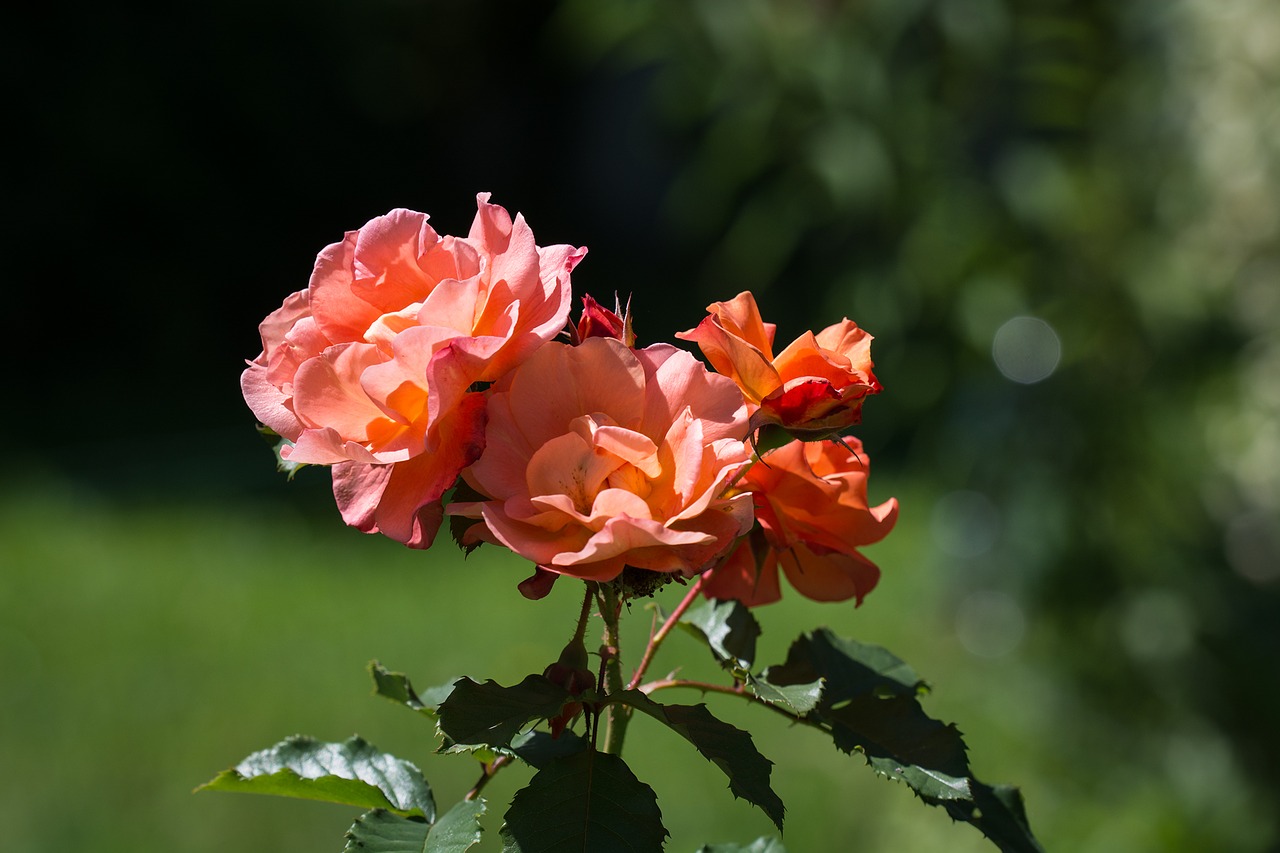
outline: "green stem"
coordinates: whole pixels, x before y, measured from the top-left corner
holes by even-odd
[[[641,661],[628,685],[628,689],[636,689],[658,649],[672,629],[697,598],[706,579],[711,573],[707,572],[698,577],[685,596],[656,632],[651,636]]]
[[[586,626],[590,616],[591,609],[593,604],[596,584],[592,582],[588,582],[584,584],[585,588],[584,598],[581,607],[573,640],[578,643],[582,643],[585,633]]]
[[[611,583],[598,584],[600,612],[604,622],[603,646],[601,650],[604,667],[606,696],[620,693],[623,689],[620,655],[619,622],[621,610],[621,604],[617,591]],[[620,703],[612,703],[607,708],[607,724],[603,752],[617,755],[621,753],[630,716],[630,709]]]

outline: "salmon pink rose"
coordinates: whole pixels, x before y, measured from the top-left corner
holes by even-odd
[[[752,523],[751,497],[747,493],[725,496],[727,486],[749,459],[742,439],[748,422],[741,395],[730,380],[711,373],[689,354],[665,344],[634,351],[613,337],[590,337],[576,347],[550,342],[496,385],[489,402],[484,454],[462,474],[466,482],[488,500],[450,504],[449,513],[483,520],[469,529],[466,537],[499,543],[535,563],[541,571],[596,581],[611,581],[627,566],[693,577],[719,558]]]
[[[779,566],[797,592],[818,601],[841,601],[853,598],[858,605],[879,579],[879,569],[856,549],[883,539],[897,521],[898,503],[892,498],[876,507],[869,506],[866,493],[867,464],[861,443],[849,437],[843,443],[794,441],[768,453],[743,476],[736,487],[752,493],[759,527],[745,538],[702,588],[708,598],[735,599],[751,607],[780,600]]]
[[[319,253],[308,288],[293,294],[259,326],[264,350],[241,375],[245,399],[260,421],[293,443],[281,453],[291,462],[333,465],[334,492],[345,522],[367,532],[380,532],[416,548],[430,545],[441,518],[440,497],[482,448],[484,411],[482,396],[467,391],[474,382],[493,382],[565,327],[570,303],[570,272],[586,251],[563,245],[539,249],[527,224],[479,194],[475,221],[467,238],[440,236],[428,223],[426,214],[400,209],[376,218]]]
[[[766,424],[778,424],[798,438],[813,439],[831,436],[859,422],[864,398],[883,389],[872,373],[870,350],[872,337],[847,318],[817,333],[807,332],[774,357],[773,344],[776,326],[763,322],[753,295],[745,291],[729,301],[708,305],[709,316],[698,326],[675,337],[695,342],[716,371],[735,380],[752,409],[752,430]]]

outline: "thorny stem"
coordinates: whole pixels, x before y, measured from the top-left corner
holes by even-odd
[[[582,642],[594,599],[595,588],[596,584],[589,582],[585,584],[586,588],[574,636],[574,640],[578,642]]]
[[[605,696],[620,693],[623,689],[619,652],[620,646],[618,625],[621,611],[621,604],[617,591],[612,584],[598,584],[600,612],[604,622],[603,646],[601,652],[603,661]],[[609,705],[606,712],[608,716],[603,752],[617,755],[621,753],[630,716],[630,709],[616,702]]]
[[[697,580],[690,588],[682,600],[659,628],[652,634],[643,656],[627,688],[634,689],[639,685],[642,678],[658,649],[672,629],[696,599],[706,579],[712,572],[708,571],[699,576]]]

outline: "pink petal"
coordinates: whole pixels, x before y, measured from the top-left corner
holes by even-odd
[[[386,358],[376,347],[368,344],[343,344],[329,349],[320,357],[311,359],[302,365],[295,376],[294,397],[294,411],[305,427],[334,429],[349,440],[366,441],[369,422],[387,417],[385,412],[375,404],[361,385],[361,377],[365,370]]]
[[[288,400],[276,387],[267,381],[267,368],[260,364],[251,363],[241,376],[241,388],[245,399],[258,421],[288,439],[296,441],[303,427],[287,404]]]
[[[309,286],[311,311],[325,338],[336,343],[361,340],[366,329],[383,313],[353,292],[354,276],[354,251],[359,232],[353,231],[347,233],[343,241],[326,247],[317,257]]]
[[[375,513],[391,473],[391,465],[373,465],[351,462],[344,462],[331,466],[334,497],[343,520],[346,524],[367,533],[377,532]]]

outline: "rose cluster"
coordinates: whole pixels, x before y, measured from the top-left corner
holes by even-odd
[[[629,310],[606,308],[586,295],[578,323],[570,323],[571,273],[587,251],[565,245],[538,247],[527,223],[479,195],[476,218],[467,237],[440,236],[422,213],[394,209],[320,252],[307,288],[292,295],[259,326],[264,349],[242,374],[242,391],[257,419],[284,439],[281,456],[292,463],[330,465],[337,505],[346,524],[420,548],[430,547],[446,515],[455,517],[464,546],[487,542],[505,546],[537,566],[521,591],[537,598],[561,575],[595,581],[616,580],[626,568],[691,577],[709,572],[704,593],[756,605],[779,599],[779,568],[800,593],[817,600],[860,600],[875,585],[879,570],[857,550],[886,536],[896,520],[897,503],[867,504],[867,454],[844,430],[859,422],[864,399],[882,389],[871,371],[870,336],[847,319],[816,334],[807,332],[774,356],[774,326],[764,322],[750,292],[711,306],[701,325],[676,337],[695,342],[714,370],[669,343],[636,348]],[[787,433],[791,443],[757,454],[755,437],[763,428]]]

